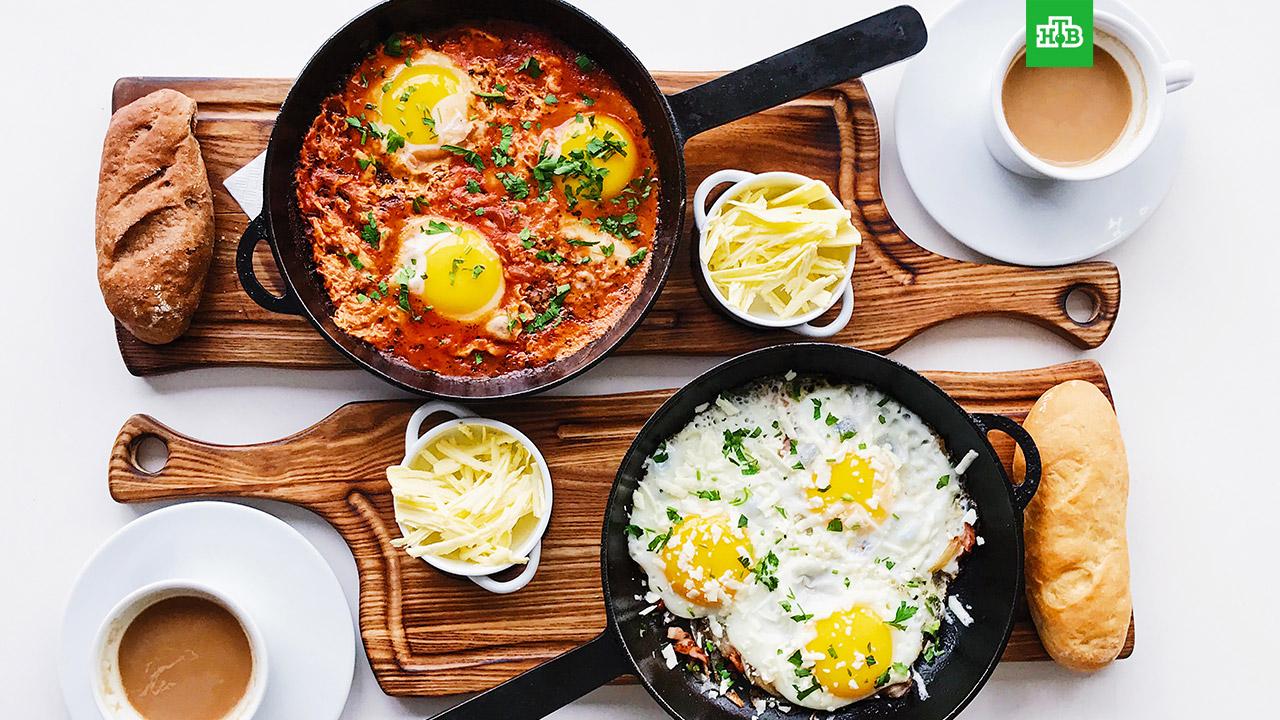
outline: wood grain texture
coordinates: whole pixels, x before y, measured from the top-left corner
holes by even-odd
[[[538,573],[528,587],[507,596],[492,595],[465,580],[443,574],[389,546],[398,533],[384,468],[402,461],[404,428],[416,401],[382,401],[347,404],[314,426],[279,441],[247,446],[214,446],[183,436],[145,415],[131,416],[116,438],[109,465],[109,488],[113,499],[125,503],[195,497],[237,497],[271,499],[297,504],[320,514],[338,530],[353,551],[360,578],[360,626],[365,648],[380,686],[391,695],[444,695],[485,689],[594,637],[606,624],[599,575],[600,535],[604,509],[617,465],[639,428],[673,390],[594,397],[547,397],[509,402],[485,412],[526,432],[544,453],[553,477],[555,502]],[[971,411],[1003,413],[1020,420],[1044,390],[1070,378],[1093,382],[1111,397],[1102,368],[1089,360],[1034,370],[991,374],[940,372],[925,373]],[[1022,607],[1004,659],[1014,661],[1048,659]],[[138,441],[152,435],[169,445],[167,466],[153,475],[139,470],[133,458]],[[1013,442],[997,432],[990,439],[1008,467]],[[1133,651],[1133,625],[1122,658]]]
[[[694,137],[686,147],[688,194],[709,173],[730,166],[753,171],[789,170],[820,178],[838,192],[865,238],[853,277],[857,305],[851,325],[832,341],[885,353],[928,328],[959,316],[995,315],[1019,318],[1050,329],[1082,349],[1100,346],[1112,329],[1120,306],[1120,275],[1111,263],[1093,262],[1053,268],[1031,268],[957,261],[926,251],[904,235],[888,213],[879,188],[879,131],[875,113],[862,82],[852,81]],[[161,87],[175,88],[198,100],[197,132],[215,195],[216,251],[205,294],[189,333],[169,346],[146,346],[117,325],[117,336],[126,367],[137,376],[205,366],[248,365],[300,368],[344,368],[350,366],[302,318],[268,313],[242,291],[234,267],[235,246],[248,220],[221,183],[265,148],[277,110],[292,82],[285,79],[123,78],[114,86],[113,109]],[[667,286],[641,327],[617,352],[626,353],[729,354],[792,340],[789,331],[751,329],[731,321],[703,301],[694,285],[691,254],[693,224],[690,216],[686,223],[688,237],[676,254]],[[1074,322],[1065,311],[1066,295],[1078,288],[1092,298],[1098,311],[1086,322]],[[657,73],[659,84],[669,93],[715,77],[716,73]],[[269,288],[280,281],[265,244],[259,246],[259,276]]]

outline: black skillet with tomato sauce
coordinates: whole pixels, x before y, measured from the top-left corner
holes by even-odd
[[[505,22],[455,28],[426,36],[395,35],[356,68],[340,91],[328,98],[305,138],[295,180],[299,208],[340,328],[415,368],[452,376],[492,377],[540,366],[578,351],[612,326],[635,298],[647,273],[656,224],[658,190],[654,157],[636,111],[612,79],[591,61],[539,29]]]

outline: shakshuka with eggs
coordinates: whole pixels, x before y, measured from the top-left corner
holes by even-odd
[[[346,332],[419,369],[451,376],[493,377],[543,365],[581,349],[613,326],[638,294],[648,269],[657,220],[658,185],[654,157],[637,113],[615,82],[591,60],[540,30],[511,22],[453,28],[431,35],[397,34],[357,66],[341,89],[326,100],[305,139],[295,177],[298,204],[338,325]]]

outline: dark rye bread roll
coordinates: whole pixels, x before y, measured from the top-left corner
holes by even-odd
[[[111,119],[104,142],[97,198],[96,240],[100,288],[109,311],[135,336],[146,343],[161,344],[174,340],[187,330],[200,299],[213,251],[213,218],[212,195],[198,143],[193,133],[197,105],[192,99],[174,90],[161,89],[118,109]]]

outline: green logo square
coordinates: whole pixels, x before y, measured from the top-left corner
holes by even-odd
[[[1026,67],[1093,67],[1094,13],[1093,0],[1026,0]]]

